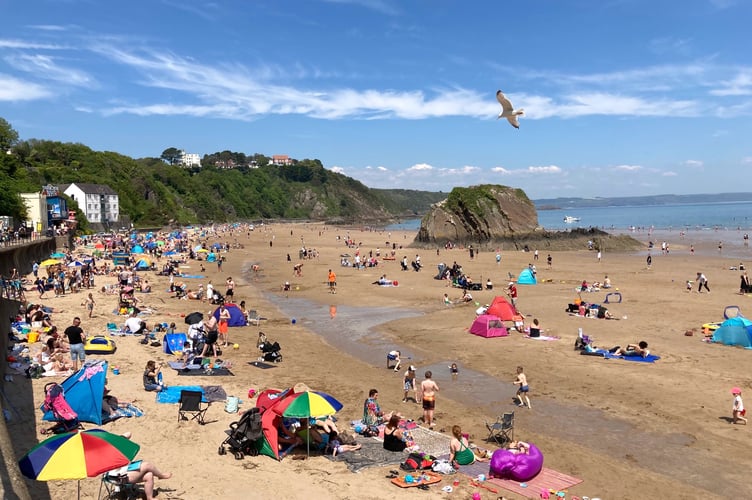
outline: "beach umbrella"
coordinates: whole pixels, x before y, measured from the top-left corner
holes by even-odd
[[[209,253],[209,250],[202,248],[198,249],[200,250],[196,250],[196,253]]]
[[[19,460],[19,468],[24,476],[40,481],[67,480],[78,480],[97,476],[111,470],[128,465],[141,448],[138,444],[123,436],[107,432],[101,429],[90,429],[90,430],[70,432],[54,435],[38,444]]]
[[[175,254],[179,253],[173,250],[170,250],[166,252],[165,251],[163,255],[168,256],[177,255]]]
[[[282,412],[283,417],[300,418],[306,418],[332,415],[338,412],[344,406],[339,401],[329,394],[317,391],[306,391],[300,393],[296,396],[291,397],[289,402]]]
[[[82,267],[83,265],[83,263],[79,261],[73,261],[67,265],[69,266],[67,267]]]
[[[40,263],[40,266],[45,267],[56,265],[61,263],[61,261],[56,259],[46,259]]]
[[[65,257],[65,254],[61,252],[56,252],[50,255],[50,257],[54,259],[60,259]]]
[[[105,248],[104,244],[103,244],[100,242],[95,244],[94,248],[98,250],[103,250]]]

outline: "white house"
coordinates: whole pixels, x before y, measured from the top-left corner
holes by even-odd
[[[79,183],[73,183],[71,184],[64,184],[59,186],[60,191],[75,200],[80,208],[85,214],[87,220],[91,223],[99,223],[107,225],[118,221],[120,217],[119,212],[119,197],[117,193],[108,186],[104,185]]]
[[[47,195],[41,192],[39,193],[21,193],[20,195],[27,209],[27,214],[26,227],[38,233],[42,233],[46,232],[48,225],[47,202]]]
[[[179,162],[181,165],[189,167],[194,166],[201,166],[200,158],[199,154],[191,153],[186,153],[185,151],[181,151],[181,154]]]

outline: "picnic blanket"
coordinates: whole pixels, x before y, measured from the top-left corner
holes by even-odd
[[[202,401],[207,402],[225,401],[227,397],[227,394],[221,386],[170,386],[161,391],[156,393],[156,400],[158,403],[175,404],[179,402],[180,398],[180,394],[182,390],[199,391],[203,393]]]
[[[369,438],[358,437],[358,441],[362,446],[360,450],[339,454],[335,457],[327,455],[331,461],[345,462],[350,472],[358,472],[366,468],[398,465],[407,458],[408,452],[394,452],[383,449],[383,440],[377,437]],[[417,426],[410,431],[419,448],[417,451],[430,454],[434,456],[444,453],[449,449],[450,437],[441,433],[422,427]]]
[[[536,477],[524,483],[508,479],[488,478],[483,484],[492,488],[501,488],[517,494],[527,498],[540,498],[540,491],[563,491],[584,481],[548,468],[544,467]],[[472,480],[481,474],[488,476],[490,467],[490,461],[481,462],[477,461],[473,464],[460,466],[458,472],[468,477]],[[437,458],[448,459],[449,454],[445,454]]]
[[[213,368],[209,374],[205,370],[199,369],[181,369],[177,372],[179,376],[234,376],[234,373],[229,369],[225,367],[221,367],[217,368]]]
[[[131,403],[121,403],[121,406],[108,415],[103,419],[103,422],[109,422],[121,418],[140,417],[144,415],[143,410]]]

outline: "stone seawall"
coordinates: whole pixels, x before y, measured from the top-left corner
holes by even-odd
[[[71,244],[71,240],[65,236],[56,238],[45,238],[24,244],[0,248],[0,275],[9,277],[15,267],[21,275],[30,273],[34,262],[43,261],[56,251],[57,247]],[[5,418],[0,418],[0,496],[5,499],[31,499],[30,495],[18,468],[16,455]],[[13,401],[8,399],[6,388],[11,383],[4,380],[7,363],[2,363],[0,374],[3,386],[3,391],[0,406],[10,414],[12,418],[17,419],[16,411],[20,410],[22,414],[28,414],[27,405],[33,400],[30,383],[23,386],[28,388],[29,394],[19,394],[19,387],[26,381],[15,375]],[[0,298],[0,347],[3,353],[8,353],[8,334],[11,329],[11,318],[17,314],[20,305],[17,301]]]

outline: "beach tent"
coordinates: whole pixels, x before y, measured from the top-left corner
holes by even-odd
[[[536,276],[532,273],[531,269],[526,267],[521,271],[517,280],[517,284],[522,285],[533,285],[537,284]]]
[[[280,391],[275,389],[268,389],[261,392],[258,396],[256,405],[259,409],[262,415],[261,421],[263,433],[263,437],[259,442],[257,446],[260,454],[263,454],[279,460],[282,458],[280,454],[277,429],[281,426],[281,412],[275,412],[273,408],[285,399],[294,395],[293,389],[291,388],[284,391]]]
[[[718,329],[713,333],[712,340],[714,342],[721,343],[727,345],[737,345],[752,349],[752,321],[740,316],[732,317],[724,321]]]
[[[108,363],[103,360],[89,360],[84,363],[80,370],[71,375],[61,383],[64,391],[64,396],[71,409],[77,413],[80,421],[100,425],[104,423],[102,412],[102,406],[105,387],[105,380],[107,375]],[[46,412],[42,418],[46,421],[56,421],[52,412]]]
[[[486,314],[497,316],[499,318],[503,321],[513,321],[514,317],[517,313],[513,305],[507,301],[503,296],[496,296],[487,310]]]
[[[137,260],[136,265],[136,269],[141,270],[145,270],[150,268],[151,264],[150,260],[146,257],[142,257]]]
[[[139,245],[132,246],[131,253],[137,254],[141,254],[145,252],[144,251],[143,247]]]
[[[228,326],[233,327],[247,326],[247,321],[245,316],[241,310],[240,310],[239,306],[233,303],[226,302],[224,305],[230,313],[231,317],[228,323]],[[215,318],[219,319],[219,307],[212,313]]]
[[[483,314],[476,317],[469,329],[469,333],[487,338],[507,336],[509,334],[499,317],[488,314]]]
[[[215,262],[218,258],[216,254],[212,252],[207,255],[206,260],[207,263],[211,263]]]

